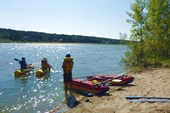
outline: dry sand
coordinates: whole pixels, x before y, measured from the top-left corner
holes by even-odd
[[[77,98],[80,103],[76,107],[72,108],[70,108],[64,113],[170,113],[170,103],[162,103],[158,102],[152,103],[144,102],[146,103],[132,103],[128,101],[124,98],[127,96],[148,96],[165,97],[169,97],[170,99],[170,69],[150,69],[139,74],[135,74],[131,73],[130,75],[135,77],[135,80],[130,85],[124,86],[111,86],[109,91],[104,95],[100,96],[86,97],[82,96]],[[92,100],[87,102],[86,101],[87,99]]]

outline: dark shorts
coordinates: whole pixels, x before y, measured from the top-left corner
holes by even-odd
[[[72,82],[72,73],[64,73],[63,77],[64,75],[64,83],[67,83]]]

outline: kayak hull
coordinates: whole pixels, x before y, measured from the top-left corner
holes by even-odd
[[[71,82],[73,90],[77,90],[90,93],[101,94],[107,92],[109,89],[109,87],[107,86],[102,85],[104,84],[98,85],[94,84],[90,81],[86,80],[75,79],[75,77],[72,81],[72,84]]]
[[[36,70],[36,77],[40,78],[44,77],[50,73],[50,70],[43,71],[42,69],[38,69],[40,70]]]
[[[107,75],[101,74],[97,74],[95,75],[89,76],[88,75],[87,80],[96,80],[100,82],[105,81],[109,79],[113,79],[113,81],[109,82],[109,84],[114,85],[126,85],[132,82],[133,82],[134,78],[134,77],[127,75],[120,76],[118,75]],[[122,80],[120,81],[115,81],[117,80]]]

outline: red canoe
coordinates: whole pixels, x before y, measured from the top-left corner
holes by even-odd
[[[74,78],[72,81],[72,88],[75,90],[79,90],[80,91],[92,93],[99,94],[107,92],[109,89],[109,87],[102,84],[93,84],[92,81],[78,79]]]
[[[100,74],[96,74],[94,75],[86,77],[88,78],[86,79],[91,81],[92,80],[96,80],[100,82],[108,80],[111,80],[107,82],[109,82],[109,84],[114,85],[126,85],[132,82],[133,82],[134,78],[134,77],[127,75],[121,75],[123,76],[115,75],[108,75]]]

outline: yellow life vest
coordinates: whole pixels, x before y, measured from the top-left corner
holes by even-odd
[[[41,67],[43,71],[46,71],[48,68],[48,63],[44,60],[42,60],[41,63]]]
[[[72,72],[73,64],[73,58],[68,57],[67,56],[64,60],[62,68],[63,68],[65,73],[71,73]]]

